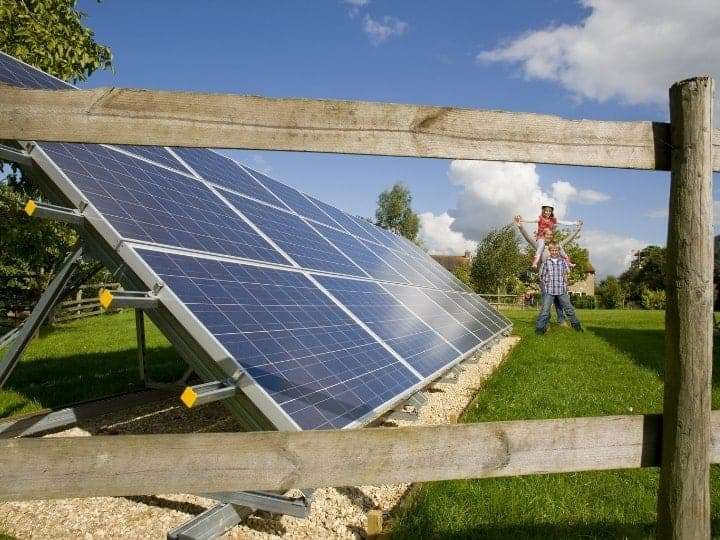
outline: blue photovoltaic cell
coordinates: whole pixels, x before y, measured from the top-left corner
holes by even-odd
[[[339,225],[348,232],[360,238],[373,241],[373,239],[367,232],[351,219],[349,215],[342,211],[312,197],[308,196],[311,200],[335,221]]]
[[[424,278],[422,274],[409,265],[393,251],[387,247],[378,245],[370,242],[363,242],[365,246],[376,254],[380,258],[388,264],[408,281],[414,285],[425,287],[429,287],[433,286],[431,282]]]
[[[480,339],[464,327],[447,312],[432,301],[418,289],[414,287],[388,284],[382,286],[387,290],[428,325],[433,328],[462,353],[466,353],[481,343]]]
[[[282,206],[282,203],[269,192],[253,178],[241,167],[231,159],[204,148],[173,148],[172,150],[196,172],[207,181],[221,186],[276,206]]]
[[[379,244],[384,245],[388,243],[382,234],[383,229],[364,219],[360,218],[356,216],[348,216],[362,229],[363,229],[367,237],[368,237],[374,242]]]
[[[496,309],[491,306],[486,300],[479,295],[472,293],[463,293],[464,298],[470,302],[489,318],[497,323],[499,328],[505,329],[511,325],[510,321],[505,317]]]
[[[449,345],[435,332],[389,294],[377,283],[322,276],[315,276],[318,282],[382,339],[410,365],[425,377],[429,376],[449,364],[459,356],[458,352]]]
[[[264,261],[289,264],[282,256],[205,186],[199,181],[147,163],[98,145],[59,143],[42,143],[41,147],[124,238]]]
[[[442,291],[428,289],[421,291],[446,311],[451,314],[454,318],[483,341],[492,337],[494,331],[489,330],[487,325],[482,323],[461,307]]]
[[[445,290],[452,290],[464,292],[468,292],[469,289],[436,261],[426,253],[419,247],[408,241],[404,241],[405,250],[415,263],[415,267],[421,270],[425,276],[432,281],[439,288]]]
[[[166,148],[157,146],[116,145],[113,146],[133,154],[155,162],[175,169],[190,175],[190,173],[177,159],[168,152]]]
[[[72,89],[73,86],[26,65],[0,52],[0,82],[10,85],[24,88],[43,89]]]
[[[245,167],[255,178],[279,198],[290,208],[303,217],[311,219],[332,227],[339,226],[300,192],[265,175],[249,168]]]
[[[371,251],[357,239],[350,235],[340,231],[319,225],[315,225],[320,233],[367,273],[372,277],[376,279],[401,283],[408,283],[405,279]]]
[[[362,270],[355,265],[316,232],[299,217],[286,211],[279,210],[223,190],[219,190],[230,202],[236,208],[241,212],[275,243],[303,268],[329,272],[347,274],[366,277]]]
[[[363,417],[419,382],[415,376],[303,275],[296,272],[263,268],[139,249],[139,254],[231,354],[238,363],[302,429],[340,428]]]
[[[445,291],[445,294],[448,296],[460,306],[486,326],[494,333],[496,333],[502,329],[504,325],[499,324],[499,322],[491,317],[489,317],[483,308],[473,303],[462,293],[451,291]]]

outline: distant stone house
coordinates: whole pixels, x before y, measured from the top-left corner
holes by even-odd
[[[449,271],[452,272],[459,266],[463,264],[470,264],[472,260],[471,251],[466,251],[464,255],[429,255],[436,261]]]
[[[586,270],[585,279],[577,282],[569,286],[568,290],[572,293],[591,295],[591,296],[595,294],[595,286],[596,282],[595,275],[595,271],[592,265],[589,262]]]

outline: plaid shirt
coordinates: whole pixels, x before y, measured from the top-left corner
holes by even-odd
[[[567,292],[566,278],[566,274],[569,268],[567,261],[561,257],[554,258],[550,257],[542,264],[540,271],[540,277],[541,289],[545,294],[558,295],[563,294]]]

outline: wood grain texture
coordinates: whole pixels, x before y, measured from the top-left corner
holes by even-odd
[[[0,441],[0,500],[47,499],[52,498],[169,493],[195,493],[250,490],[281,490],[327,486],[365,485],[467,478],[475,478],[658,466],[660,415],[522,421],[329,431],[102,436],[73,438],[17,439]],[[720,411],[713,413],[713,462],[720,462]]]
[[[0,85],[0,139],[284,150],[459,159],[474,159],[641,169],[670,170],[669,127],[668,123],[571,120],[545,115],[485,110],[368,102],[270,98],[254,96],[188,93],[112,88],[77,91],[29,90]],[[720,149],[714,166],[720,170]]]
[[[661,479],[658,500],[658,537],[663,538],[710,538],[709,448],[710,444],[711,375],[713,356],[713,209],[712,186],[712,107],[714,83],[710,77],[700,77],[676,83],[670,89],[671,134],[673,146],[667,252],[667,288],[664,414]]]

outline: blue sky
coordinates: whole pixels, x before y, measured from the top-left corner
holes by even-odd
[[[716,71],[717,41],[690,55],[690,60],[658,57],[652,39],[669,40],[663,29],[678,18],[670,2],[658,2],[641,35],[622,25],[638,15],[619,0],[558,1],[497,3],[474,2],[425,2],[370,0],[299,2],[158,2],[81,0],[78,7],[89,15],[85,23],[94,30],[98,41],[112,48],[116,72],[95,73],[83,87],[112,86],[319,98],[355,99],[550,113],[572,118],[627,120],[667,120],[666,91],[671,82],[689,74]],[[451,161],[283,152],[231,151],[240,160],[335,205],[361,215],[372,216],[378,192],[403,180],[413,192],[415,210],[424,215],[428,246],[435,251],[457,251],[488,228],[511,220],[513,212],[536,213],[528,201],[554,195],[568,217],[584,219],[588,233],[583,236],[601,273],[620,271],[630,251],[646,243],[664,243],[667,223],[661,212],[667,207],[670,174],[572,167],[538,166],[530,169],[452,166]],[[696,2],[702,21],[717,29],[712,2]],[[514,200],[492,190],[491,186],[517,183]],[[703,32],[704,25],[690,19],[676,32]],[[637,69],[637,65],[661,62],[665,69]],[[573,187],[561,191],[551,186],[560,179]],[[622,39],[603,36],[609,32],[622,32]]]

